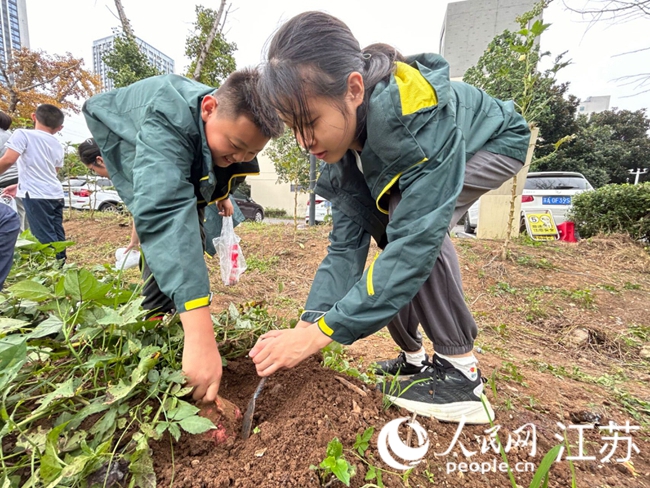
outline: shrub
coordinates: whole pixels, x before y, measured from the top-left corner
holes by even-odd
[[[286,210],[277,208],[266,208],[265,211],[265,216],[271,218],[287,218],[288,216]]]
[[[594,191],[581,193],[573,198],[573,205],[569,217],[575,224],[581,237],[590,237],[599,233],[625,233],[636,239],[650,239],[650,181],[638,185],[622,184],[612,184],[604,186]]]

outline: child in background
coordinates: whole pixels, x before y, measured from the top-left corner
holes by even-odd
[[[0,174],[5,172],[15,163],[18,169],[18,184],[8,187],[2,192],[22,199],[31,232],[42,244],[65,241],[65,232],[63,226],[64,193],[56,174],[63,165],[64,159],[64,148],[54,135],[63,128],[64,113],[55,106],[48,104],[40,104],[32,116],[35,126],[34,130],[16,129],[4,146],[8,149],[0,159]],[[65,260],[66,255],[65,250],[57,254],[58,259]]]

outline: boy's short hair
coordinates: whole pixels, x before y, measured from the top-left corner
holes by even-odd
[[[219,110],[225,110],[225,115],[235,118],[244,115],[257,126],[265,137],[278,138],[283,132],[283,124],[274,108],[263,100],[258,89],[258,83],[260,75],[257,69],[248,68],[232,72],[226,80],[216,91],[214,95],[219,103]]]
[[[37,107],[35,114],[38,121],[40,123],[51,129],[58,129],[63,123],[64,119],[64,115],[62,111],[57,107],[53,105],[49,104],[42,104]]]
[[[97,157],[101,156],[99,148],[94,139],[95,138],[90,138],[79,144],[78,149],[78,154],[80,159],[84,164],[89,165],[94,164]]]
[[[12,123],[12,119],[9,115],[5,113],[0,111],[0,129],[7,131],[10,127]]]

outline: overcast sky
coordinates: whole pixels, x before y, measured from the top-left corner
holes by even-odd
[[[238,68],[260,63],[265,43],[281,23],[296,14],[308,10],[322,10],[341,18],[350,27],[362,46],[375,42],[384,42],[394,45],[403,53],[438,52],[441,26],[448,0],[403,0],[399,2],[366,0],[232,0],[232,9],[227,21],[226,38],[239,46],[235,56]],[[615,78],[647,70],[650,65],[650,51],[614,57],[618,54],[650,46],[650,18],[617,25],[599,24],[591,28],[575,14],[568,12],[561,0],[556,0],[545,12],[543,21],[553,24],[542,38],[542,49],[551,51],[554,56],[566,50],[573,64],[559,73],[559,81],[571,81],[570,92],[583,99],[589,96],[612,95],[611,107],[633,110],[650,107],[650,93],[630,97],[634,92],[633,87],[620,86]],[[27,6],[31,48],[43,50],[51,54],[68,52],[85,60],[86,68],[92,70],[92,41],[112,34],[111,28],[119,26],[113,0],[27,0]],[[184,56],[185,41],[195,19],[194,2],[185,0],[123,0],[123,6],[137,36],[174,59],[177,73],[183,74],[189,62]],[[89,135],[82,117],[67,117],[63,139],[78,143]],[[219,0],[203,0],[202,6],[218,9]],[[573,6],[581,0],[569,0]]]

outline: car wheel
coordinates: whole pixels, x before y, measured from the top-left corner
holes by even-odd
[[[254,221],[256,222],[260,222],[262,221],[264,217],[262,211],[258,210],[255,213],[254,217]]]
[[[98,211],[109,212],[119,212],[119,208],[117,204],[112,202],[104,202],[99,206]]]
[[[470,234],[474,234],[475,232],[475,228],[471,226],[469,216],[467,212],[464,217],[464,232]]]

